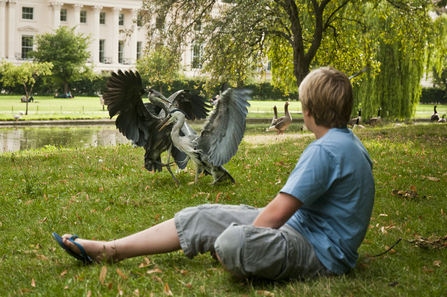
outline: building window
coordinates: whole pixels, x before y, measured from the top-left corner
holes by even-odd
[[[87,11],[80,11],[80,23],[82,23],[86,24],[87,22]]]
[[[120,39],[118,46],[118,61],[121,65],[123,62],[123,56],[124,46],[124,42],[121,40]]]
[[[137,60],[139,60],[141,58],[142,54],[142,42],[137,42]]]
[[[22,51],[21,56],[22,60],[30,60],[31,58],[29,55],[29,51],[30,53],[33,49],[33,36],[23,35],[22,38]]]
[[[194,25],[194,30],[197,31],[201,31],[202,26],[201,25],[201,21],[197,21]]]
[[[124,26],[124,14],[119,14],[119,24],[120,26]]]
[[[60,21],[66,22],[67,20],[67,9],[61,9],[60,12]]]
[[[106,22],[106,13],[104,12],[100,12],[100,24],[104,24],[105,26]]]
[[[142,16],[138,16],[137,19],[137,25],[138,27],[142,27],[143,25]]]
[[[104,63],[105,61],[105,40],[99,40],[99,61],[100,63]]]
[[[156,29],[163,30],[165,26],[165,17],[163,16],[158,16],[156,19]]]
[[[200,69],[202,68],[203,50],[203,44],[198,42],[194,42],[192,45],[192,58],[191,67]]]
[[[30,7],[22,7],[22,19],[27,20],[31,20],[35,19],[33,17],[34,8]]]

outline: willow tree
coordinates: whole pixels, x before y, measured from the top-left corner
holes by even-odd
[[[379,75],[368,74],[358,80],[354,87],[355,101],[355,106],[362,109],[362,115],[367,118],[377,115],[378,107],[382,108],[382,116],[392,119],[408,119],[414,116],[417,104],[418,104],[422,89],[420,82],[423,76],[433,68],[438,69],[442,66],[442,59],[445,55],[446,50],[447,36],[446,32],[447,18],[443,16],[432,18],[421,9],[411,9],[411,5],[406,11],[405,18],[388,4],[366,8],[370,10],[369,27],[383,34],[376,37],[377,43],[374,59],[380,63],[377,68]],[[413,28],[408,28],[409,24],[413,24]],[[426,9],[433,8],[427,5]],[[353,115],[358,111],[354,110]]]

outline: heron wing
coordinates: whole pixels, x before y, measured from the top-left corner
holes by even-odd
[[[142,95],[144,95],[144,91],[141,78],[138,72],[128,71],[123,72],[119,69],[118,73],[113,72],[106,85],[107,89],[104,93],[104,103],[107,107],[110,117],[118,115],[115,123],[120,132],[128,139],[132,141],[139,146],[143,146],[148,138],[150,133],[158,123],[159,120],[150,113],[142,100]],[[150,106],[150,102],[145,104],[148,105]]]
[[[210,103],[204,97],[197,95],[193,94],[187,90],[179,90],[170,96],[168,99],[175,107],[184,111],[191,120],[202,119],[207,118],[209,111],[211,107]]]
[[[236,154],[239,145],[244,135],[246,124],[245,122],[248,111],[250,96],[251,91],[246,89],[228,89],[221,95],[215,110],[213,110],[204,125],[204,129],[201,133],[197,148],[203,152],[201,159],[216,166],[220,166],[225,164]]]

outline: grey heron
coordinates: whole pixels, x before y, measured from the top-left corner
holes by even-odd
[[[289,102],[286,102],[285,105],[284,109],[285,115],[275,120],[273,120],[271,126],[266,130],[269,131],[277,131],[277,135],[281,134],[291,123],[292,122],[292,118],[288,109]]]
[[[174,125],[171,131],[172,142],[177,148],[185,153],[195,165],[195,182],[198,183],[198,176],[202,171],[213,176],[213,184],[227,180],[235,183],[234,177],[222,166],[229,162],[236,153],[239,145],[243,138],[246,126],[245,122],[248,111],[250,96],[251,91],[246,89],[236,89],[230,88],[222,93],[216,107],[212,112],[204,124],[202,132],[198,135],[180,135],[180,128],[184,125],[186,113],[177,109],[171,110],[170,113],[161,125],[159,125],[162,129],[168,125]]]
[[[113,72],[106,85],[107,89],[104,93],[103,98],[109,112],[110,117],[117,115],[116,126],[124,136],[138,146],[145,148],[145,168],[149,171],[156,171],[160,172],[165,165],[177,184],[178,182],[169,167],[169,158],[171,153],[180,169],[185,169],[188,156],[173,145],[170,136],[173,125],[168,125],[161,129],[156,128],[163,120],[170,109],[178,108],[184,111],[190,119],[206,119],[210,107],[205,98],[193,94],[186,90],[179,90],[167,99],[160,93],[151,89],[145,90],[142,86],[142,81],[138,72],[128,71],[123,72],[119,69],[118,73]],[[195,134],[195,131],[186,124],[181,127],[181,135]],[[161,154],[168,151],[168,161],[166,165],[161,162]],[[142,98],[146,91],[150,94],[148,97],[150,102],[143,103]]]

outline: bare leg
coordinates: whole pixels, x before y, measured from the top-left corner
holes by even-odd
[[[81,239],[74,240],[83,247],[88,255],[96,262],[107,261],[120,261],[129,258],[145,255],[167,253],[181,249],[174,221],[174,218],[145,230],[123,238],[107,242],[94,241]],[[62,236],[64,244],[76,253],[80,253],[79,248],[74,244],[68,240],[72,234],[65,234]]]

